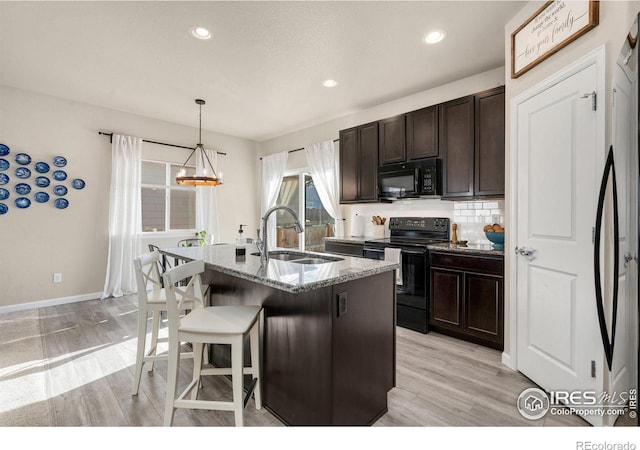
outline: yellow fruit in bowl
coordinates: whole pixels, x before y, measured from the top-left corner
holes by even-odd
[[[496,223],[492,225],[492,231],[495,232],[504,233],[504,228],[500,225]]]
[[[491,232],[494,231],[493,228],[493,226],[488,224],[484,226],[483,231],[487,232]]]

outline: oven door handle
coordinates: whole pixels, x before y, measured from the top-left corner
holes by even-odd
[[[403,254],[416,255],[425,255],[425,252],[419,251],[413,251],[409,250],[401,249],[401,253]],[[369,248],[364,247],[366,248],[363,248],[363,251],[367,252],[384,253],[384,250]],[[391,247],[389,248],[393,248],[395,247]]]

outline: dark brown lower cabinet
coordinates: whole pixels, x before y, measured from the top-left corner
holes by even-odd
[[[503,257],[499,255],[468,255],[431,251],[430,258],[431,293],[430,298],[430,323],[432,330],[501,350],[503,349],[504,341]]]

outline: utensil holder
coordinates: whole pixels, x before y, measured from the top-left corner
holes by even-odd
[[[373,224],[373,238],[376,239],[383,239],[385,236],[385,229],[384,225],[377,225]]]

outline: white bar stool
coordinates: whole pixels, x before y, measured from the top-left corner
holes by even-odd
[[[138,331],[136,361],[132,396],[138,395],[143,363],[149,363],[148,371],[152,372],[154,362],[158,360],[167,360],[168,354],[157,355],[157,343],[168,342],[168,338],[158,338],[159,328],[162,311],[167,311],[166,290],[162,287],[159,269],[161,262],[161,256],[157,250],[142,255],[134,260],[134,265],[136,276],[138,294]],[[148,314],[152,313],[151,340],[149,350],[145,354]],[[203,303],[190,303],[186,306],[193,308],[204,307]],[[192,358],[194,353],[182,353],[181,358]],[[149,284],[153,288],[147,291]]]
[[[193,261],[168,270],[163,276],[166,290],[169,331],[169,358],[164,425],[171,426],[176,408],[219,410],[234,411],[235,426],[243,426],[243,411],[253,393],[257,410],[261,409],[260,363],[259,348],[261,306],[219,306],[193,310],[182,318],[177,315],[183,301],[200,301],[201,297],[193,297],[192,292],[202,293],[200,275],[204,270],[204,261]],[[228,375],[232,375],[233,402],[197,400],[200,377],[204,375]],[[192,381],[180,396],[176,397],[178,369],[181,341],[191,342],[194,350],[194,368]],[[202,368],[203,344],[231,344],[231,368]],[[248,333],[250,341],[251,367],[244,367],[243,342]],[[252,379],[246,397],[243,398],[243,374],[252,374]],[[191,277],[187,286],[177,286],[177,282]],[[191,399],[185,398],[191,391]]]

